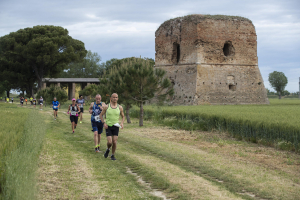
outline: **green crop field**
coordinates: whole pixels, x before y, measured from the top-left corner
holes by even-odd
[[[145,115],[145,119],[151,119],[173,127],[174,128],[181,128],[189,130],[218,130],[228,132],[236,137],[256,142],[260,141],[269,144],[279,144],[284,148],[299,150],[300,136],[300,125],[299,121],[300,107],[300,99],[270,99],[270,105],[211,105],[189,106],[164,106],[160,107],[148,105],[144,107]],[[137,117],[139,113],[138,108],[135,108],[131,111],[133,116]]]

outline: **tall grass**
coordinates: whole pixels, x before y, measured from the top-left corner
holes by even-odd
[[[270,100],[271,104],[269,105],[219,105],[211,106],[207,105],[195,106],[166,106],[162,107],[148,106],[144,107],[145,114],[145,119],[151,119],[155,121],[175,128],[179,128],[189,130],[203,130],[207,131],[216,130],[228,132],[234,137],[254,142],[259,142],[271,145],[275,145],[280,144],[288,149],[299,151],[300,147],[300,126],[298,117],[300,112],[300,101],[291,99],[287,100],[279,100]],[[132,109],[131,114],[132,117],[138,117],[138,109]]]
[[[24,131],[24,125],[28,117],[30,110],[26,109],[21,109],[14,105],[3,103],[1,103],[0,106],[1,113],[0,118],[0,173],[0,179],[2,178],[4,171],[4,167],[6,155],[9,155],[12,151],[16,149],[19,143]]]
[[[3,171],[0,182],[1,184],[1,193],[0,195],[1,199],[36,199],[36,178],[35,173],[37,169],[38,165],[39,154],[42,146],[44,137],[46,130],[43,119],[41,117],[38,113],[39,112],[32,109],[28,115],[19,115],[26,119],[24,124],[17,123],[17,124],[10,123],[7,127],[11,130],[19,131],[18,127],[22,126],[24,127],[21,134],[21,137],[18,141],[17,145],[13,146],[13,150],[9,152],[6,152],[5,160],[5,164],[3,167]],[[28,109],[18,108],[18,113]],[[18,118],[18,116],[14,115],[7,119],[11,119]]]

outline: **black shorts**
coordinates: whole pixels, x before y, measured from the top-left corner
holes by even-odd
[[[23,102],[19,102],[22,104],[23,104]]]
[[[106,136],[118,136],[119,131],[119,127],[113,126],[108,126],[108,129],[106,129]]]
[[[80,112],[84,113],[83,112],[83,108],[80,108]]]
[[[76,125],[78,121],[78,116],[75,116],[71,115],[70,117],[70,121],[73,122],[75,122]]]

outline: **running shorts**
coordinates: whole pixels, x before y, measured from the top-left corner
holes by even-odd
[[[83,108],[80,108],[80,112],[84,113],[83,112]]]
[[[118,136],[119,131],[119,127],[115,126],[108,126],[108,129],[106,129],[106,136]]]
[[[103,131],[103,123],[101,121],[97,122],[91,121],[91,123],[93,130],[92,129],[93,132],[98,131],[98,134],[101,134]]]
[[[78,121],[78,116],[75,116],[71,115],[70,117],[70,121],[73,122],[75,122],[76,125]]]

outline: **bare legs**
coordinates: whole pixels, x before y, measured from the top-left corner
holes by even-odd
[[[112,153],[114,156],[115,150],[116,152],[117,142],[118,136],[107,136],[107,147],[109,150],[112,145]]]
[[[98,131],[94,131],[94,138],[95,146],[100,145],[101,135],[102,134],[98,134]]]

